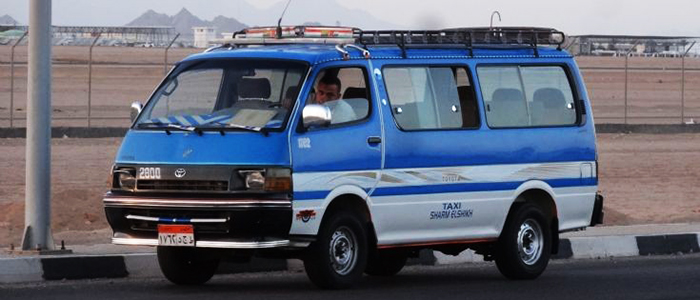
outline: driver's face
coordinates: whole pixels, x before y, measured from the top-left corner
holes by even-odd
[[[317,86],[316,91],[315,97],[316,103],[321,104],[332,100],[336,100],[340,98],[340,93],[338,85],[332,84],[328,85],[320,82]]]

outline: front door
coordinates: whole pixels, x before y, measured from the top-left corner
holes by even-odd
[[[319,104],[329,107],[332,115],[331,124],[325,127],[313,127],[300,130],[302,108],[297,115],[297,121],[291,135],[291,147],[293,171],[295,221],[292,228],[292,234],[314,234],[320,223],[320,217],[323,213],[324,201],[331,200],[340,194],[367,195],[376,184],[381,167],[381,130],[380,119],[368,79],[368,72],[364,63],[360,65],[327,67],[314,72],[312,86],[305,87],[300,105]]]

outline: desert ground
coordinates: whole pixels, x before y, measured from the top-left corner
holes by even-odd
[[[637,134],[599,134],[600,191],[605,195],[606,225],[693,222],[700,222],[700,203],[696,195],[700,194],[700,134],[677,134],[659,135]],[[52,226],[56,240],[65,240],[67,244],[108,243],[110,234],[104,215],[101,198],[106,191],[110,167],[120,143],[121,138],[85,139],[62,138],[52,140]],[[92,126],[128,127],[129,104],[136,100],[145,101],[164,74],[164,49],[149,48],[95,47],[93,55],[92,103]],[[633,57],[629,59],[628,123],[681,123],[681,58],[647,58]],[[88,83],[88,47],[56,46],[53,51],[53,126],[87,126]],[[24,217],[24,169],[25,139],[0,139],[0,237],[0,247],[20,244]],[[625,60],[618,57],[577,57],[598,123],[621,123],[624,111]],[[685,121],[700,121],[700,58],[687,58],[685,62]],[[15,56],[14,126],[23,127],[26,108],[26,47],[18,46]],[[10,46],[0,46],[0,128],[9,128],[10,106]],[[171,49],[167,62],[173,63],[200,49]]]

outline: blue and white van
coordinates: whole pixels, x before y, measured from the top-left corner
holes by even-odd
[[[364,274],[386,276],[398,273],[411,255],[424,248],[455,255],[469,248],[493,261],[504,276],[513,279],[532,279],[544,272],[551,254],[558,251],[559,233],[601,224],[603,200],[598,193],[596,142],[590,101],[574,58],[561,48],[565,34],[550,28],[462,28],[433,31],[364,31],[355,28],[299,27],[248,28],[221,45],[179,61],[144,105],[133,103],[133,122],[115,159],[112,188],[103,198],[114,244],[156,246],[163,275],[176,284],[203,284],[211,278],[221,260],[245,261],[253,256],[302,259],[311,282],[322,288],[347,288]]]

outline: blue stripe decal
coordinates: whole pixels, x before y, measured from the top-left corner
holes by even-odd
[[[469,183],[429,185],[417,186],[385,187],[376,189],[371,196],[386,196],[405,195],[428,194],[467,192],[496,191],[510,190],[514,190],[526,181],[518,181],[516,182]],[[572,179],[559,179],[543,180],[553,188],[587,186],[593,186],[597,185],[597,178],[576,178]],[[306,191],[304,192],[294,192],[294,200],[324,199],[330,191]]]
[[[305,192],[294,192],[293,195],[293,199],[296,200],[304,200],[319,199],[323,199],[331,192],[329,191],[309,191]]]

